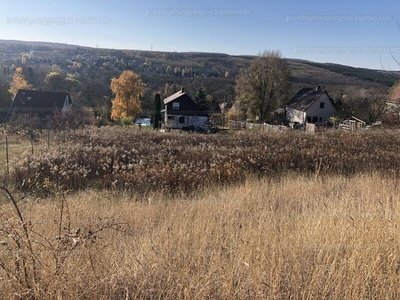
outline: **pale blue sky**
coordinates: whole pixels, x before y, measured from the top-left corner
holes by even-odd
[[[137,0],[115,0],[109,1],[79,0],[0,0],[0,39],[57,42],[104,48],[184,52],[216,52],[237,55],[255,55],[265,50],[280,50],[284,57],[303,59],[320,62],[329,62],[361,67],[400,70],[390,53],[400,61],[400,1],[390,0],[353,0],[326,1],[322,0],[288,1],[250,1],[224,0],[220,1],[160,0],[149,1]]]

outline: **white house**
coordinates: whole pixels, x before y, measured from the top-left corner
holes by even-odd
[[[181,90],[163,100],[165,109],[161,111],[164,113],[164,119],[166,128],[177,129],[183,129],[197,131],[206,130],[207,120],[208,122],[208,116],[207,112],[201,109],[185,92],[184,88],[182,86]]]
[[[285,110],[288,121],[292,123],[304,124],[307,123],[322,124],[327,122],[330,117],[334,114],[336,110],[333,101],[325,90],[319,86],[311,88],[304,87],[297,92],[286,104],[286,108]]]

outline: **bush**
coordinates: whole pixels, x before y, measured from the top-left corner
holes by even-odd
[[[121,125],[126,126],[132,125],[133,123],[133,117],[125,117],[120,119]]]

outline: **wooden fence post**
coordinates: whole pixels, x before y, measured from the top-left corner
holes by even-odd
[[[8,177],[9,174],[9,158],[8,143],[8,139],[7,134],[5,138],[6,144],[6,173]]]
[[[32,129],[29,129],[29,133],[31,144],[31,153],[33,156],[34,152],[34,148],[33,144],[34,140],[34,134]]]

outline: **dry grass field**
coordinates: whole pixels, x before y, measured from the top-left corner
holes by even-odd
[[[235,187],[208,190],[197,196],[166,198],[161,195],[152,195],[146,203],[132,201],[130,196],[110,192],[88,191],[66,196],[61,231],[60,220],[61,201],[58,197],[44,200],[29,196],[20,206],[27,224],[32,253],[28,248],[13,207],[9,203],[1,206],[2,225],[0,298],[73,299],[206,299],[398,299],[400,283],[400,193],[398,180],[383,180],[378,174],[348,178],[331,176],[323,179],[290,176],[276,180],[250,179]],[[28,263],[26,276],[22,271],[21,262]]]
[[[17,189],[12,180],[0,195],[0,299],[313,299],[398,299],[400,289],[400,193],[399,178],[393,170],[387,174],[381,171],[387,159],[394,157],[395,137],[384,143],[376,136],[371,144],[366,136],[347,135],[339,138],[345,144],[351,140],[361,147],[376,147],[369,153],[379,153],[379,147],[386,147],[382,154],[386,159],[377,158],[356,172],[340,172],[337,164],[333,173],[325,163],[313,164],[307,172],[299,172],[296,162],[277,173],[259,175],[261,161],[252,162],[258,167],[241,177],[220,177],[218,181],[188,193],[185,189],[165,191],[150,189],[143,193],[125,189],[111,188],[103,189],[96,185],[76,190],[43,182],[53,189],[46,197],[34,190]],[[229,137],[217,137],[224,142],[214,147],[216,155],[222,155],[216,150],[224,146],[224,153],[235,150],[237,155],[242,149],[239,140],[258,141],[258,136],[234,138],[236,146],[230,146]],[[196,149],[210,149],[210,145],[202,144],[186,137],[186,150],[196,144]],[[302,142],[330,140],[334,138],[298,135]],[[148,137],[148,145],[167,138],[173,144],[172,135],[158,136],[154,138]],[[360,162],[348,151],[348,156],[360,166]],[[323,151],[310,147],[303,153]],[[200,136],[196,138],[205,144],[208,137]],[[253,157],[247,146],[245,155]],[[329,149],[333,149],[338,140],[334,140]],[[272,136],[263,136],[271,143]],[[233,155],[228,155],[231,160],[238,159]],[[247,169],[248,164],[239,155]],[[226,165],[222,157],[221,166]]]

